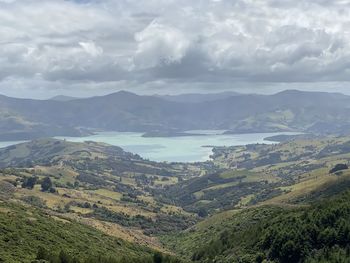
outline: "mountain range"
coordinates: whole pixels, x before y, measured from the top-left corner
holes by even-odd
[[[97,130],[112,131],[165,132],[179,132],[187,130],[206,129],[223,129],[230,133],[274,132],[285,131],[295,131],[319,133],[347,133],[350,129],[350,96],[336,93],[308,92],[289,90],[272,95],[240,94],[223,93],[219,94],[190,94],[187,101],[185,95],[168,97],[150,96],[142,96],[124,91],[102,96],[81,99],[37,100],[12,98],[0,95],[0,140],[29,139],[47,136],[80,136]]]

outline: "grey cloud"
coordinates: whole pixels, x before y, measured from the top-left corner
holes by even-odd
[[[300,1],[282,0],[240,0],[202,1],[170,0],[166,1],[154,0],[141,2],[134,0],[107,0],[103,1],[83,0],[60,1],[56,0],[14,0],[12,1],[0,1],[0,83],[0,93],[5,85],[11,86],[30,91],[40,79],[40,90],[45,91],[74,89],[89,93],[93,90],[109,90],[113,86],[117,88],[151,90],[156,86],[158,90],[163,84],[164,89],[190,86],[205,90],[209,87],[229,87],[244,82],[246,87],[254,85],[264,87],[261,83],[280,83],[281,87],[286,83],[304,83],[349,82],[350,36],[348,1],[304,0]]]

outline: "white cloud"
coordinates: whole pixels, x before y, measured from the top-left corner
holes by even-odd
[[[94,57],[96,57],[103,54],[103,49],[95,44],[96,43],[89,41],[91,42],[79,42],[79,45],[83,48],[86,53]]]
[[[173,27],[166,26],[161,24],[156,21],[154,21],[149,25],[142,31],[135,34],[135,39],[138,44],[134,59],[135,65],[137,69],[138,67],[145,68],[154,67],[162,63],[167,64],[176,63],[180,62],[185,55],[190,46],[190,40],[179,30]]]

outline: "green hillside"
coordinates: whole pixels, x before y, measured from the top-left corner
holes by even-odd
[[[83,260],[90,258],[101,257],[111,257],[117,259],[128,258],[132,259],[143,258],[151,258],[153,252],[149,249],[109,236],[93,228],[56,216],[43,212],[37,209],[27,207],[8,202],[1,202],[0,205],[0,262],[12,263],[19,262],[31,262],[36,258],[39,248],[43,247],[53,255],[59,254],[61,250],[73,256]]]
[[[226,212],[214,216],[183,233],[176,235],[163,237],[163,241],[172,249],[176,250],[182,255],[193,261],[204,262],[279,262],[283,263],[312,262],[346,262],[350,255],[350,192],[346,192],[333,198],[316,202],[306,207],[282,207],[268,206],[239,211]]]

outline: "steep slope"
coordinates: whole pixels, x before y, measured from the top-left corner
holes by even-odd
[[[126,258],[130,258],[130,262],[135,262],[131,259],[151,258],[153,251],[150,249],[126,242],[120,239],[109,236],[95,229],[65,218],[48,214],[38,209],[30,208],[6,201],[1,201],[0,206],[0,229],[1,234],[0,243],[0,261],[9,263],[14,262],[32,262],[36,257],[40,247],[44,247],[48,251],[53,254],[57,254],[62,250],[75,257],[80,259],[84,259],[102,257],[111,257],[117,259]]]
[[[217,117],[221,115],[220,120],[223,126],[228,126],[231,131],[235,133],[239,132],[262,131],[295,130],[306,131],[311,130],[316,133],[331,132],[340,132],[347,128],[349,109],[349,97],[343,95],[318,92],[285,91],[274,95],[268,96],[249,95],[232,97],[225,100],[221,101],[221,107],[216,107],[215,102],[210,102],[209,107],[214,109],[212,113]],[[313,128],[322,123],[324,127],[318,130]],[[215,112],[216,108],[220,112]],[[324,128],[328,125],[328,129]],[[236,119],[236,122],[231,121]]]
[[[191,258],[193,262],[275,262],[286,263],[309,262],[346,262],[349,258],[350,226],[349,222],[350,214],[350,191],[343,194],[320,200],[306,207],[267,206],[235,211],[230,211],[218,214],[204,221],[187,231],[170,236],[164,236],[163,241],[171,249],[186,257]]]

